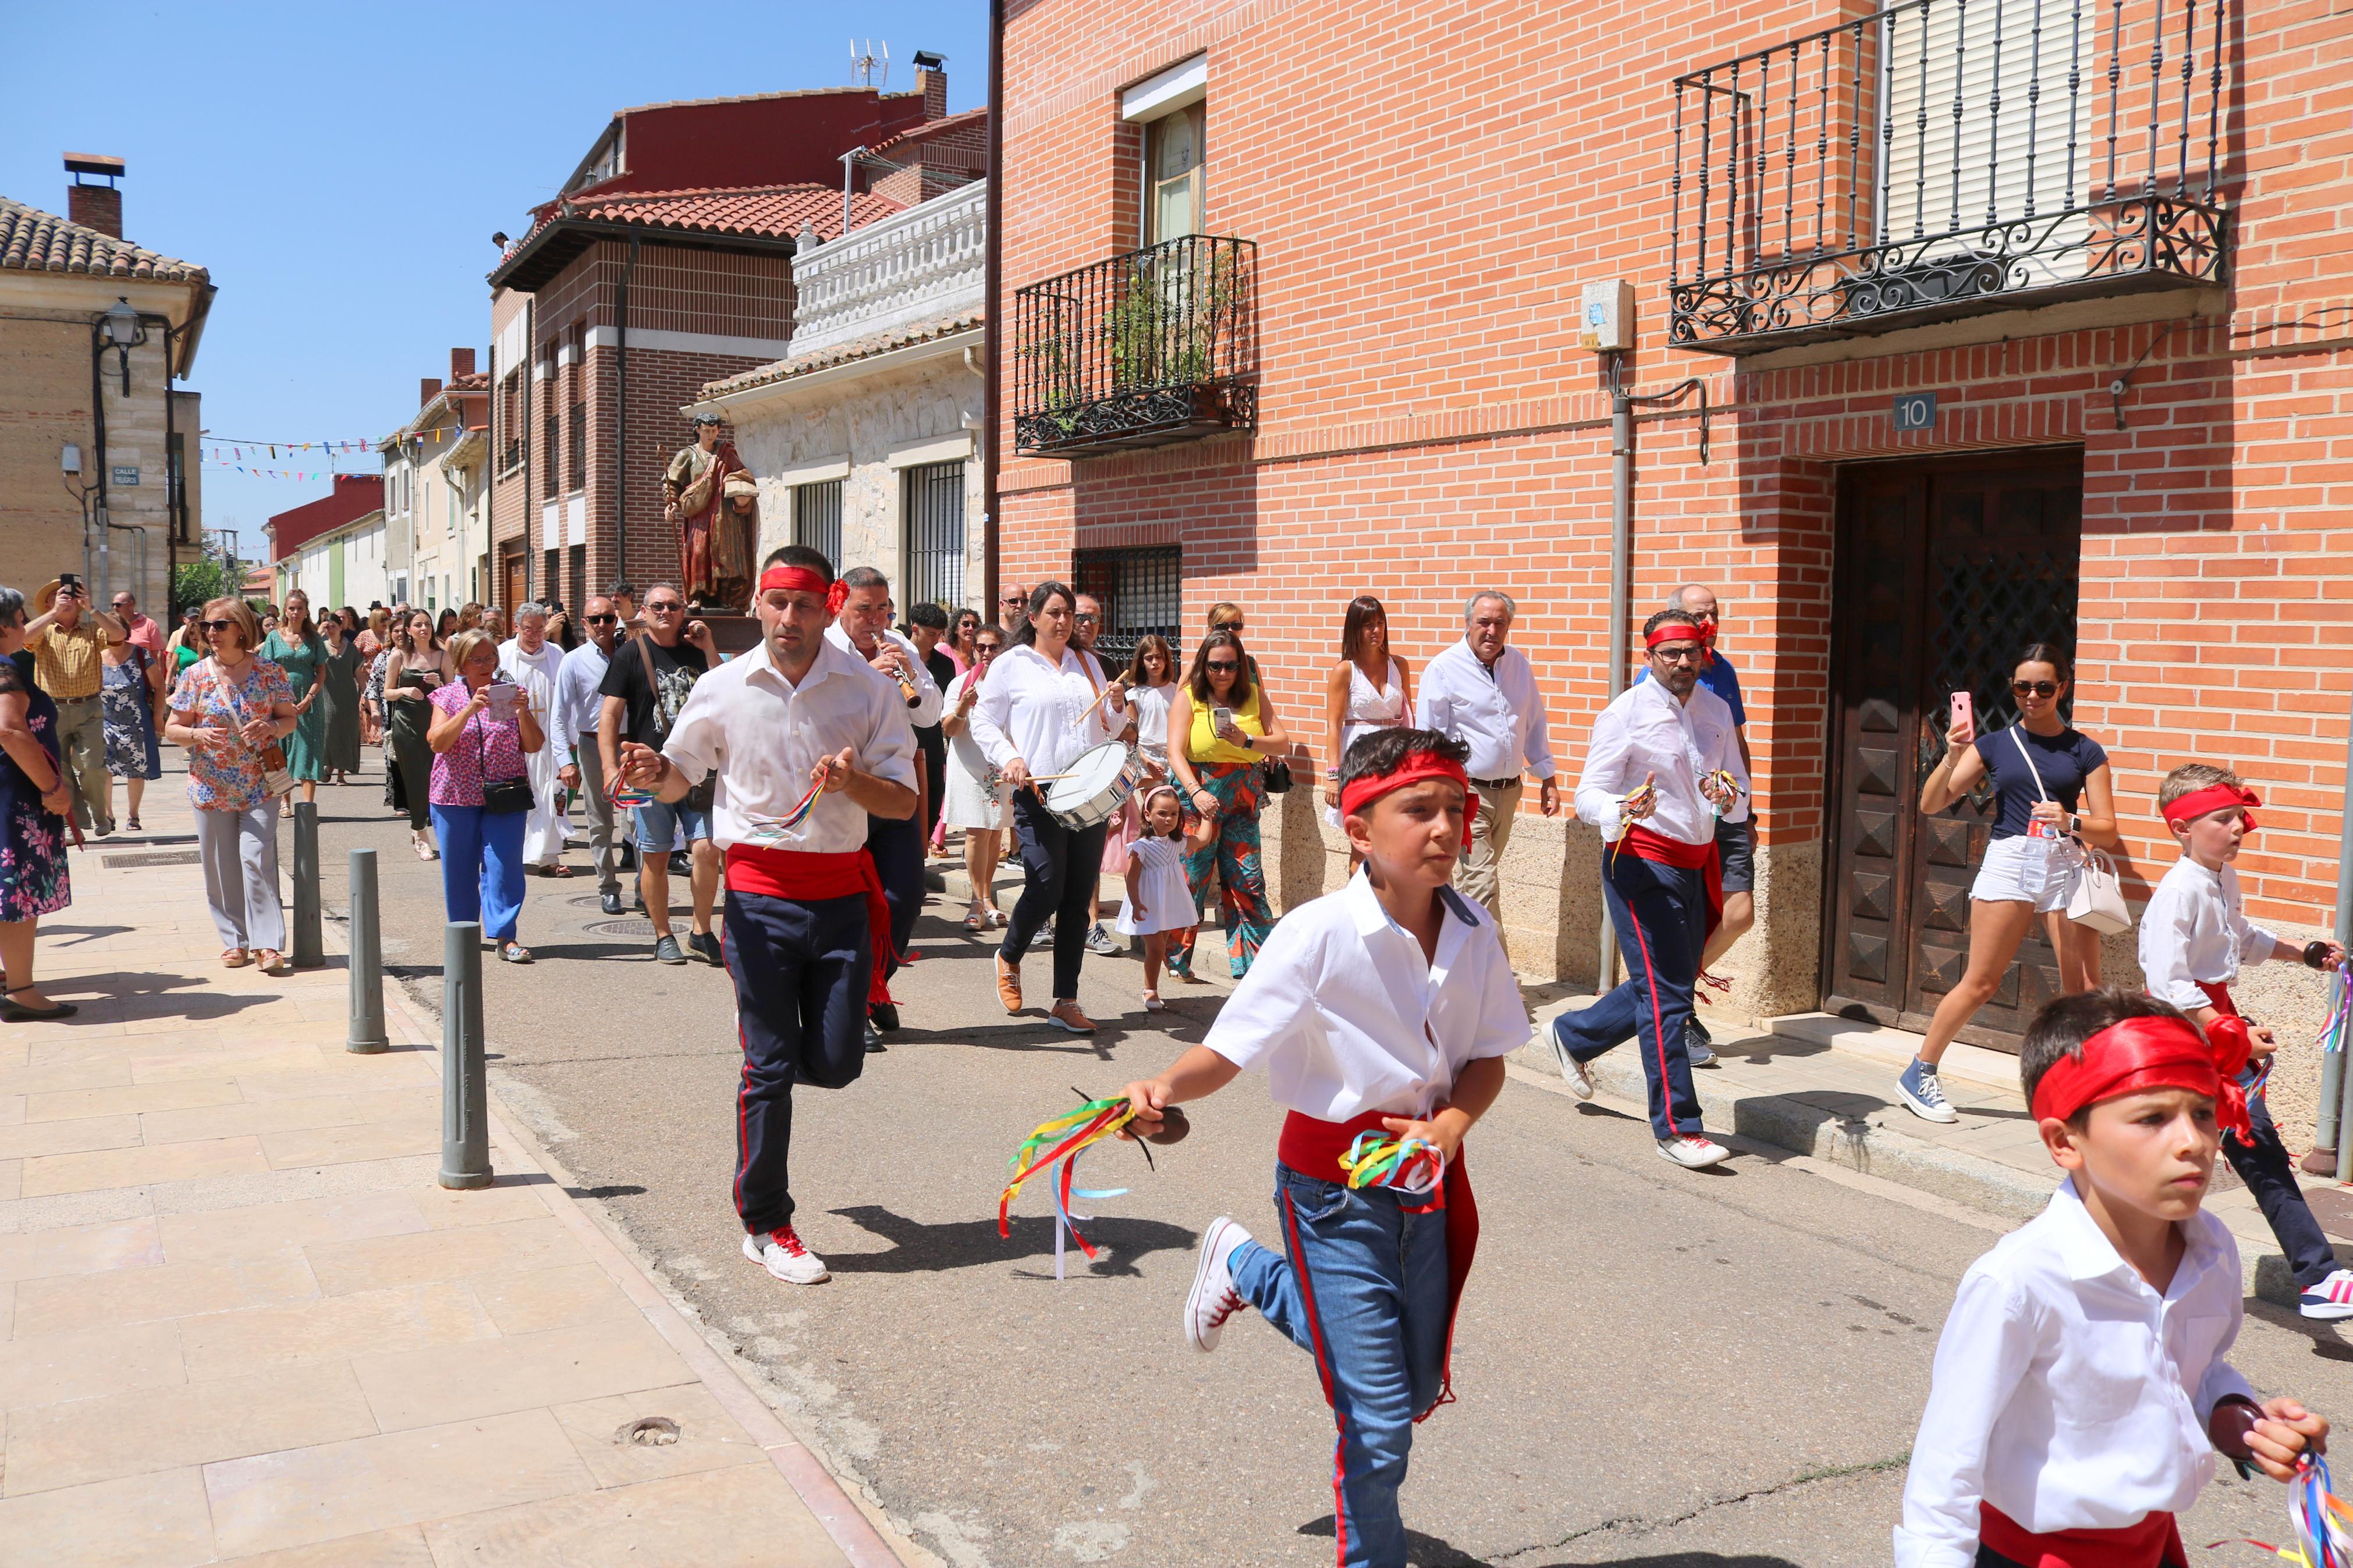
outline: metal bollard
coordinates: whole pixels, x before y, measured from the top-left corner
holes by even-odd
[[[481,991],[481,928],[479,922],[449,922],[445,929],[443,1016],[443,1144],[438,1184],[445,1188],[467,1190],[489,1187],[492,1179],[487,1147],[486,1068]]]
[[[293,908],[291,963],[299,970],[323,966],[323,952],[317,808],[315,802],[296,803],[293,809]]]
[[[350,996],[346,1051],[372,1055],[389,1050],[382,987],[382,967],[375,850],[363,847],[349,852],[349,965]]]

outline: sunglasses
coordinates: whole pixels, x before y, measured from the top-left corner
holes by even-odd
[[[1078,622],[1091,624],[1100,623],[1101,618],[1100,615],[1086,613],[1080,613],[1074,617]]]
[[[1212,673],[1237,673],[1240,666],[1234,662],[1208,662],[1204,667],[1207,671]]]
[[[1024,596],[1018,595],[1009,595],[1001,597],[999,604],[1008,605],[1018,605],[1024,603]]]
[[[2060,689],[2056,682],[2046,680],[2038,681],[2012,680],[2011,689],[2014,695],[2021,698],[2031,696],[2047,699],[2054,698]]]
[[[589,615],[585,617],[586,622],[592,625],[617,623],[618,616],[612,614],[604,615]]]
[[[657,614],[682,612],[685,606],[681,602],[649,602],[644,606],[648,612]]]
[[[1214,631],[1226,631],[1239,634],[1245,630],[1244,623],[1239,621],[1222,621],[1213,623],[1210,629]]]
[[[207,620],[200,622],[201,628],[208,633],[233,629],[237,625],[234,621],[226,619]]]

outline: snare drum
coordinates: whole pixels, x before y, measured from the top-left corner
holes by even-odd
[[[1064,775],[1046,785],[1045,803],[1049,811],[1066,826],[1077,831],[1109,821],[1133,795],[1147,775],[1147,766],[1136,750],[1114,740],[1091,749],[1071,763]]]

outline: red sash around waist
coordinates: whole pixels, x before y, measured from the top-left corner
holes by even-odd
[[[1713,836],[1705,844],[1694,845],[1672,838],[1636,824],[1627,828],[1621,847],[1641,858],[1683,868],[1702,870],[1709,911],[1705,929],[1711,935],[1721,923],[1725,899],[1720,852]]]
[[[1990,1504],[1980,1502],[1980,1544],[2026,1568],[2160,1568],[2161,1564],[2179,1564],[2187,1562],[2173,1513],[2153,1511],[2134,1526],[2110,1529],[2080,1528],[2040,1534],[2029,1531]]]
[[[2206,995],[2211,1005],[2225,1017],[2241,1017],[2226,984],[2213,983],[2195,982]]]
[[[1451,1383],[1451,1351],[1461,1295],[1475,1254],[1479,1227],[1477,1205],[1461,1149],[1448,1164],[1440,1188],[1423,1204],[1407,1212],[1444,1211],[1449,1267],[1446,1350],[1440,1393],[1430,1409],[1453,1402]],[[1345,1182],[1337,1161],[1364,1131],[1387,1132],[1382,1121],[1394,1113],[1375,1110],[1345,1122],[1329,1122],[1294,1110],[1288,1113],[1279,1140],[1278,1159],[1285,1167],[1320,1181]],[[1291,1261],[1296,1268],[1302,1260],[1294,1254]]]
[[[870,938],[873,955],[869,1002],[889,1002],[886,969],[893,956],[890,912],[877,868],[869,848],[836,853],[796,852],[736,843],[725,851],[725,881],[729,890],[807,902],[862,893],[866,898]]]

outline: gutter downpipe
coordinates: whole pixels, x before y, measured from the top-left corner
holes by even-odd
[[[1001,369],[1005,360],[999,351],[1000,327],[1002,202],[1003,198],[1002,129],[1004,0],[991,0],[988,118],[985,254],[984,351],[987,356],[982,443],[985,614],[1001,618],[1001,608],[997,603],[1001,576],[1000,531],[998,522],[998,485]]]
[[[180,455],[174,470],[174,438],[176,433],[174,405],[172,342],[174,332],[167,317],[164,321],[164,366],[163,389],[165,429],[164,470],[167,493],[164,518],[167,565],[166,579],[161,597],[168,618],[176,623],[173,600],[173,581],[176,574],[176,543],[185,518],[185,471],[188,466],[185,453]],[[141,534],[140,595],[144,599],[149,593],[145,532]]]
[[[617,434],[615,452],[616,514],[616,564],[614,580],[629,580],[626,554],[627,440],[628,425],[628,393],[629,288],[639,252],[639,235],[633,229],[617,291],[616,308],[617,346]]]
[[[1612,502],[1609,645],[1606,687],[1609,701],[1623,692],[1630,657],[1630,567],[1633,497],[1634,428],[1631,401],[1624,386],[1625,353],[1614,350],[1604,356],[1604,376],[1611,399]],[[1606,899],[1602,900],[1598,930],[1596,995],[1608,994],[1613,984],[1617,954],[1613,927]]]
[[[524,395],[520,399],[523,406],[522,439],[522,536],[526,593],[530,592],[536,531],[542,526],[532,507],[532,465],[534,455],[531,440],[530,405],[535,401],[536,380],[523,380]],[[536,373],[539,344],[535,328],[536,293],[525,297],[525,360]],[[497,371],[494,342],[492,396],[497,397]],[[495,473],[496,454],[492,454],[488,463]]]
[[[2347,1104],[2348,1088],[2353,1088],[2353,1075],[2345,1072],[2346,1051],[2325,1054],[2318,1142],[2336,1148],[2336,1179],[2341,1184],[2353,1179],[2353,1139],[2343,1136],[2347,1125],[2353,1125],[2353,1105]],[[2339,943],[2353,943],[2353,732],[2349,731],[2344,786],[2340,807],[2340,847],[2334,931]],[[2336,1112],[2333,1126],[2329,1116],[2332,1108]]]
[[[86,515],[84,541],[84,582],[95,585],[99,602],[105,602],[108,542],[105,533],[109,518],[108,485],[109,479],[106,426],[103,405],[103,321],[93,320],[91,362],[92,413],[95,448],[93,471],[96,482],[95,515],[98,530],[94,547]]]

